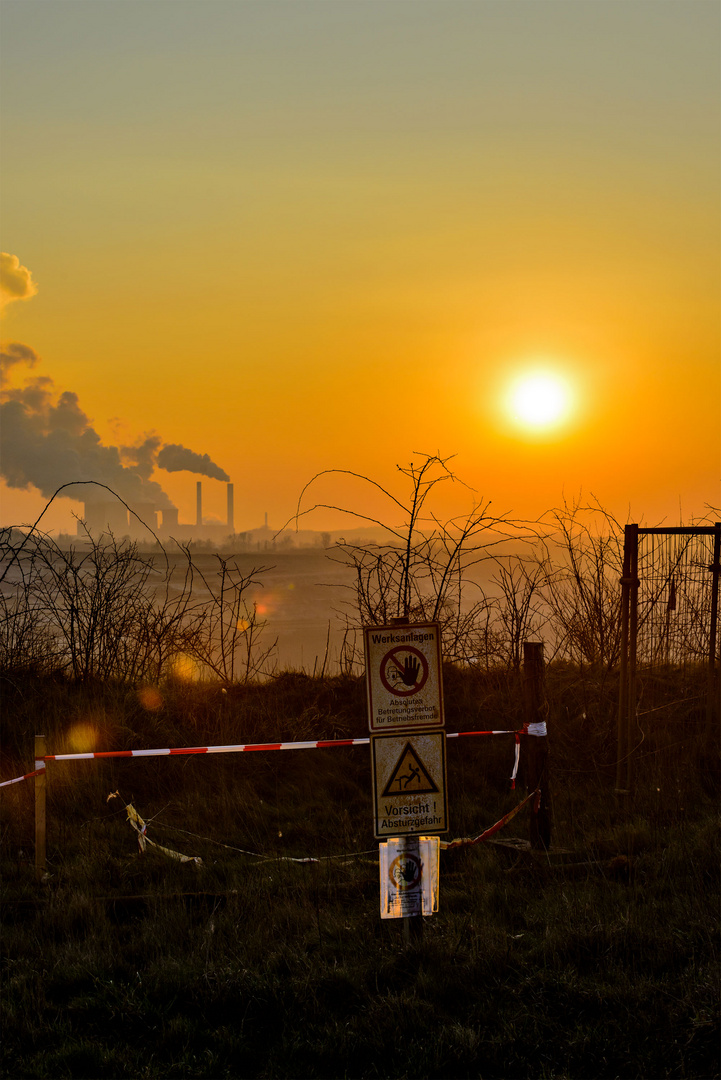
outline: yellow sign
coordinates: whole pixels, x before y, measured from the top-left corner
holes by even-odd
[[[375,832],[377,838],[448,831],[446,786],[445,731],[435,732],[407,732],[403,734],[370,734],[373,777]]]

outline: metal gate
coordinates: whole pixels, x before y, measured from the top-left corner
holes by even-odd
[[[643,528],[633,523],[625,526],[621,606],[621,642],[616,791],[625,795],[632,789],[632,765],[636,740],[638,709],[638,679],[641,674],[657,669],[684,668],[691,672],[698,698],[704,701],[706,731],[709,739],[719,718],[718,594],[721,547],[721,522],[707,527]]]

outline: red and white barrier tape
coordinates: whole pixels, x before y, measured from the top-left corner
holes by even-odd
[[[482,736],[497,735],[512,734],[516,735],[520,733],[511,729],[505,729],[502,730],[465,731],[452,733],[446,733],[446,737],[450,738],[472,736]]]
[[[200,754],[238,753],[245,752],[318,748],[342,746],[351,746],[370,743],[368,738],[361,739],[308,741],[304,742],[289,742],[238,744],[196,747],[166,748],[139,750],[122,750],[118,751],[47,755],[45,761],[85,760],[102,758],[170,756]]]
[[[13,779],[2,782],[0,782],[0,787],[3,787],[15,784],[36,776],[45,771],[45,766],[43,765],[42,767],[22,776],[17,777]]]
[[[493,825],[478,836],[474,838],[464,838],[451,841],[445,841],[441,840],[440,844],[441,850],[448,850],[462,846],[470,846],[484,841],[489,838],[503,827],[533,798],[537,796],[540,798],[540,789],[532,792],[520,803]]]
[[[211,838],[198,836],[186,830],[170,827],[174,831],[216,844],[221,847],[260,859],[262,863],[273,862],[291,862],[301,864],[356,858],[377,853],[373,849],[333,856],[310,857],[268,856],[224,844]],[[487,840],[512,820],[529,801],[535,797],[534,812],[537,812],[541,791],[537,789],[532,792],[520,803],[480,835],[473,838],[461,838],[450,841],[440,841],[440,849],[445,851],[464,846],[471,846]],[[203,860],[199,857],[185,856],[151,841],[147,836],[147,824],[130,803],[125,806],[128,819],[138,835],[138,842],[141,853],[145,851],[146,845],[150,845],[169,857],[184,862],[194,862],[200,865]],[[109,795],[106,802],[120,795],[118,791]]]
[[[232,753],[278,750],[343,747],[369,744],[370,738],[353,739],[241,744],[196,747],[166,748],[139,750],[127,750],[51,755],[46,756],[45,761],[87,760],[99,758],[168,756],[193,754]],[[476,731],[447,733],[447,738],[484,735],[515,734],[515,731]]]
[[[520,756],[520,732],[514,732],[515,738],[515,743],[514,764],[511,777],[511,789],[515,791],[516,780],[518,771]]]
[[[357,746],[369,744],[370,738],[351,739],[219,745],[215,746],[148,749],[144,750],[125,750],[48,755],[42,760],[53,761],[87,760],[109,758],[123,758],[230,753]],[[513,734],[516,740],[514,768],[511,779],[514,787],[518,767],[520,744],[519,731],[500,730],[467,731],[447,733],[446,738],[503,735]],[[0,788],[32,778],[45,770],[42,761],[37,761],[40,767],[29,773],[0,783]]]

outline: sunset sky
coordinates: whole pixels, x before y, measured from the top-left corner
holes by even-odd
[[[187,447],[234,481],[236,529],[286,522],[306,481],[323,468],[352,469],[399,488],[395,468],[420,452],[454,455],[455,472],[498,511],[529,518],[583,492],[622,517],[654,524],[719,513],[721,370],[721,6],[714,0],[342,0],[2,0],[0,240],[6,289],[2,332],[7,363],[2,405],[11,407],[2,461],[3,483],[0,524],[29,523],[44,507],[41,485],[89,478],[82,448],[161,487],[186,521],[194,521],[196,472],[160,468],[162,447]],[[328,477],[317,484],[313,498],[383,512],[356,487]],[[46,526],[74,532],[77,504],[65,498],[48,513]],[[206,514],[225,516],[225,483],[204,480]],[[449,514],[465,508],[472,496],[461,488],[440,507]],[[336,527],[340,519],[325,512],[308,519],[310,528]]]

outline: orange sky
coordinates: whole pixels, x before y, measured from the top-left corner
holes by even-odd
[[[496,509],[529,519],[583,490],[624,519],[676,523],[720,506],[720,9],[716,3],[519,0],[512,4],[461,0],[204,3],[197,0],[135,4],[5,0],[2,9],[2,247],[10,280],[37,284],[3,310],[3,340],[32,348],[39,362],[11,364],[3,392],[42,450],[46,420],[17,391],[43,376],[46,408],[67,391],[104,448],[137,445],[149,435],[209,456],[235,483],[236,529],[284,523],[306,481],[322,468],[349,468],[390,484],[415,451],[455,455],[455,471]],[[540,365],[565,376],[577,402],[567,421],[540,434],[510,421],[501,403],[511,378]],[[2,525],[32,521],[46,502],[36,487],[4,486],[0,512]],[[153,476],[188,521],[194,520],[196,473],[155,470]],[[15,484],[38,480],[43,464],[20,447],[3,448],[3,474]],[[316,498],[357,506],[358,490],[327,479]],[[224,483],[205,480],[205,513],[224,517]],[[74,531],[73,503],[63,499],[47,514],[47,525]],[[442,510],[463,509],[471,497],[461,488]],[[308,524],[332,528],[339,519],[318,513]]]

